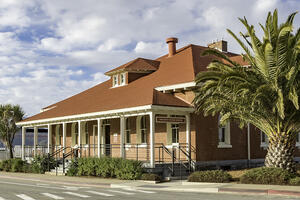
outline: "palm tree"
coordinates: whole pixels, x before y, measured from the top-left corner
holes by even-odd
[[[293,21],[296,13],[291,14],[287,19],[285,23],[278,25],[278,18],[277,9],[273,13],[269,12],[264,26],[260,24],[264,34],[262,41],[257,37],[253,25],[249,25],[245,17],[239,19],[246,28],[246,34],[240,33],[241,37],[245,40],[246,44],[241,41],[232,31],[227,30],[239,44],[246,53],[241,55],[250,66],[243,66],[231,60],[230,58],[216,50],[208,50],[203,54],[216,56],[217,59],[210,64],[207,71],[201,72],[197,75],[196,80],[197,87],[194,102],[197,111],[209,115],[221,114],[220,122],[224,125],[229,121],[235,121],[239,123],[241,128],[248,123],[255,126],[265,133],[269,139],[268,151],[265,160],[265,167],[277,167],[286,169],[291,171],[295,171],[294,155],[296,135],[300,130],[300,115],[298,97],[300,90],[300,29],[293,35]]]
[[[5,105],[0,105],[0,141],[5,144],[5,145],[9,150],[9,157],[13,159],[13,142],[15,135],[15,134],[20,128],[15,123],[22,120],[24,116],[24,112],[20,106],[16,105],[7,104]]]

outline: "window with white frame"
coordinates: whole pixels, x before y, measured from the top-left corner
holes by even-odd
[[[122,73],[120,76],[120,85],[125,85],[126,81],[126,73]]]
[[[113,87],[115,87],[119,85],[118,76],[119,75],[113,75]]]
[[[261,145],[259,146],[263,147],[267,147],[268,145],[268,138],[266,134],[262,131],[260,131],[261,143]]]
[[[125,123],[126,121],[125,126],[125,135],[126,139],[125,140],[126,144],[130,144],[131,140],[130,135],[130,119],[128,118],[126,118]]]
[[[146,138],[147,136],[146,121],[146,117],[144,116],[142,116],[140,120],[140,129],[141,139],[141,143],[145,143],[147,142]]]
[[[296,146],[300,147],[300,131],[296,136]]]
[[[179,143],[179,124],[171,124],[172,136],[172,143]]]
[[[230,122],[229,122],[225,125],[224,126],[220,124],[221,115],[219,115],[218,120],[218,128],[219,126],[218,133],[218,139],[219,145],[218,143],[218,148],[230,148],[233,146],[230,143]]]

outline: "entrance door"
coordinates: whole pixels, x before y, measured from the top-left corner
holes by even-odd
[[[110,127],[111,126],[107,125],[105,127],[105,154],[106,156],[110,156],[111,152],[110,133]]]

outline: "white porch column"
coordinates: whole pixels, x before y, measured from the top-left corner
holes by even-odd
[[[34,157],[36,157],[37,153],[38,138],[38,127],[35,126],[34,129]]]
[[[187,147],[187,151],[190,152],[191,144],[191,137],[190,122],[190,114],[188,114],[184,117],[186,117],[186,139]]]
[[[125,139],[125,119],[122,115],[122,117],[120,117],[120,154],[122,158],[125,158],[125,147],[124,149],[125,145],[124,147]]]
[[[155,167],[155,115],[152,111],[149,115],[150,119],[150,167],[153,168]]]
[[[52,127],[49,123],[48,125],[48,153],[51,153],[52,145]]]
[[[82,151],[81,146],[81,121],[78,121],[78,144],[79,148],[78,155],[79,159],[81,156],[81,149]]]
[[[65,153],[66,141],[66,131],[67,125],[64,121],[62,125],[63,125],[63,153]]]
[[[101,147],[100,149],[101,145],[101,133],[102,135],[101,131],[102,133],[101,123],[101,119],[97,119],[97,136],[98,140],[97,147],[98,158],[102,157],[101,156]]]
[[[22,153],[21,151],[22,155],[22,160],[25,160],[25,136],[26,128],[24,127],[22,127]]]

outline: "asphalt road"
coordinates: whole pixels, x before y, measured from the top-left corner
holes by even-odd
[[[224,200],[263,200],[270,199],[274,200],[293,199],[298,199],[296,198],[277,196],[265,196],[261,195],[257,196],[224,194],[207,194],[203,193],[181,192],[160,191],[151,189],[133,189],[129,190],[127,189],[103,187],[104,188],[94,187],[88,187],[72,186],[65,184],[58,184],[38,183],[34,181],[0,178],[0,200],[49,200],[56,199],[54,200],[68,199],[72,200],[79,199],[91,199],[128,200],[140,199],[143,200],[178,200]]]

